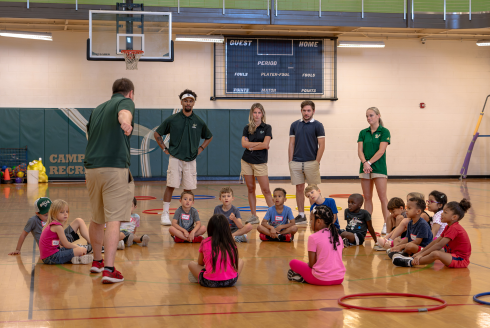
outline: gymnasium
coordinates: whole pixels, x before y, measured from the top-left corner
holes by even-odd
[[[264,326],[351,327],[407,326],[490,327],[490,286],[485,277],[490,271],[490,253],[482,246],[489,233],[490,161],[490,122],[488,117],[490,92],[490,1],[481,0],[169,0],[0,0],[0,228],[0,275],[3,296],[0,300],[0,325],[6,327],[260,327]],[[237,254],[234,276],[224,288],[213,288],[212,269],[204,245],[219,234],[227,237]],[[116,196],[105,193],[103,169],[121,170],[126,194]],[[351,224],[352,213],[366,214],[363,223],[361,237]],[[291,215],[276,231],[273,219],[290,211]],[[66,261],[55,262],[53,256],[67,250],[72,253]],[[198,213],[190,231],[179,223]],[[232,229],[219,230],[217,224],[224,215]],[[64,225],[55,218],[69,208],[68,222]],[[73,230],[57,236],[58,223]],[[292,269],[300,263],[306,267],[307,276]],[[224,213],[231,207],[239,210],[241,218]],[[456,240],[469,240],[462,254]],[[321,279],[334,270],[343,277]],[[328,258],[325,250],[313,242],[329,245]],[[427,237],[421,237],[421,225],[427,226]],[[28,226],[38,219],[39,232]],[[413,255],[407,245],[420,247]],[[360,197],[362,209],[354,209]],[[335,229],[335,214],[341,229]]]

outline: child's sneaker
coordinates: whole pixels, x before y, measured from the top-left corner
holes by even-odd
[[[260,232],[259,237],[262,241],[268,241],[271,240],[267,238],[269,237],[265,235],[266,234],[261,233]]]
[[[243,235],[239,236],[235,236],[234,238],[235,242],[239,243],[243,243],[241,242],[247,243],[248,241],[247,235]]]
[[[289,269],[287,274],[288,280],[302,283],[305,282],[304,278],[299,274],[290,269]]]
[[[294,239],[293,238],[291,234],[278,234],[278,237],[279,241],[284,242],[290,242]]]
[[[125,245],[124,240],[120,240],[118,243],[117,250],[123,250],[125,249]]]
[[[87,254],[89,254],[93,252],[92,246],[89,244],[85,245],[79,244],[76,245],[79,247],[86,248],[87,250]]]
[[[131,233],[128,237],[125,245],[127,247],[129,247],[133,245],[134,234]]]
[[[197,236],[193,239],[192,243],[201,243],[203,239],[203,237],[201,236]]]
[[[355,244],[352,244],[347,238],[343,238],[344,247],[346,248],[348,247],[355,246]]]
[[[189,270],[188,278],[189,282],[194,283],[198,283],[198,281],[190,271]]]
[[[376,251],[385,251],[385,248],[382,247],[378,245],[376,245],[372,248]]]
[[[412,257],[404,256],[401,254],[394,254],[392,261],[392,262],[395,266],[404,267],[412,267],[412,265],[411,263],[413,259]]]
[[[186,242],[186,240],[180,239],[180,238],[176,236],[172,236],[174,240],[175,243],[182,243]]]
[[[103,270],[102,273],[103,277],[102,278],[102,283],[107,284],[117,283],[120,282],[124,281],[124,278],[121,273],[114,268],[114,272],[111,272],[107,270]]]
[[[381,231],[381,235],[382,234],[386,235],[387,231],[386,224],[385,222]]]
[[[145,236],[144,234],[141,238],[142,241],[141,246],[143,247],[147,247],[150,240],[150,237],[149,236],[145,234]]]
[[[104,261],[100,262],[94,260],[92,263],[92,266],[90,270],[91,273],[101,273],[104,269]]]
[[[81,256],[77,256],[73,257],[71,261],[73,265],[74,264],[88,264],[92,262],[93,260],[93,255],[85,255]]]

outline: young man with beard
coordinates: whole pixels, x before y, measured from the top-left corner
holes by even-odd
[[[170,156],[169,161],[167,175],[167,184],[164,195],[163,208],[163,212],[161,218],[161,225],[171,225],[169,213],[170,204],[174,189],[181,186],[186,192],[197,188],[196,157],[208,146],[212,139],[212,134],[203,120],[193,113],[193,108],[195,104],[197,97],[196,93],[186,88],[179,96],[183,110],[167,118],[157,129],[154,134],[155,139],[160,147],[166,154]],[[170,134],[169,148],[165,146],[162,136]],[[199,147],[200,139],[206,140]]]

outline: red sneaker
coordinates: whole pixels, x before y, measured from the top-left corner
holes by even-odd
[[[193,240],[192,242],[195,243],[201,243],[203,239],[203,237],[201,236],[196,236]]]
[[[120,272],[114,269],[114,272],[111,272],[107,270],[103,270],[102,273],[103,274],[102,281],[103,284],[110,284],[114,283],[123,282],[124,280],[124,278]]]
[[[183,243],[187,241],[182,239],[181,239],[175,236],[173,236],[174,242],[177,243]]]
[[[261,233],[260,232],[259,237],[262,241],[269,241],[269,240],[265,234]]]
[[[90,270],[91,273],[101,273],[104,269],[104,261],[100,262],[94,260],[92,264],[92,266]]]

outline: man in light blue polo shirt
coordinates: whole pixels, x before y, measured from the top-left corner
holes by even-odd
[[[320,168],[320,162],[324,152],[325,146],[325,133],[323,124],[313,118],[315,111],[315,105],[313,101],[306,100],[301,103],[301,107],[302,119],[292,123],[290,129],[290,138],[288,152],[290,174],[291,176],[291,183],[296,186],[296,200],[299,213],[295,220],[297,225],[303,225],[307,224],[304,212],[304,198],[305,182],[318,185],[321,183]]]

